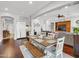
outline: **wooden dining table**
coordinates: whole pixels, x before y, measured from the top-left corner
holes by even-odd
[[[29,36],[30,40],[33,41],[37,42],[37,43],[42,45],[46,47],[51,45],[55,45],[56,43],[56,39],[52,39],[45,37],[47,38],[42,38],[42,39],[37,36]]]
[[[32,55],[36,58],[42,58],[44,55],[45,57],[45,55],[44,51],[40,50],[39,48],[32,44],[32,40],[33,41],[37,43],[36,46],[38,44],[42,46],[44,47],[42,48],[45,48],[51,45],[56,44],[56,40],[53,40],[41,39],[36,36],[29,36],[27,37],[31,40],[25,45],[26,47]]]
[[[51,45],[55,45],[56,44],[56,40],[51,40],[47,39],[49,40],[45,39],[32,39],[32,41],[34,41],[38,44],[42,45],[43,47],[47,47]]]

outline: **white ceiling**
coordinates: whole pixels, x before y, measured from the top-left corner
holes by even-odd
[[[58,14],[63,15],[66,17],[77,17],[78,16],[79,18],[79,4],[76,5],[68,6],[68,8],[63,7],[63,8],[58,10],[52,11],[43,15],[40,16],[40,18],[48,18],[46,19],[50,18],[48,19],[55,17],[59,16],[58,15]]]
[[[34,17],[41,14],[41,13],[45,12],[51,9],[53,9],[61,6],[67,4],[67,3],[72,3],[72,1],[52,1],[51,3],[50,1],[33,1],[33,4],[29,4],[29,2],[28,1],[5,1],[5,2],[0,1],[0,12],[5,12],[5,10],[3,9],[8,8],[10,10],[6,11],[7,12],[12,14],[15,14],[15,15],[21,15],[21,16],[29,17],[29,16],[32,16]],[[79,6],[72,6],[71,8],[69,8],[70,14],[72,14],[72,13],[78,13],[79,12],[79,8],[78,8]],[[55,13],[57,14],[61,12],[61,13],[67,14],[67,12],[65,11],[65,9],[62,10],[54,13],[54,14],[53,11],[51,13],[50,15],[52,16],[52,15],[55,15]],[[53,14],[51,15],[51,14]]]
[[[10,9],[6,12],[18,15],[26,16],[27,17],[34,13],[43,7],[47,4],[50,2],[48,0],[47,2],[43,1],[37,2],[39,1],[35,2],[37,1],[33,1],[33,4],[29,4],[29,2],[27,1],[3,1],[5,2],[1,1],[0,2],[0,12],[5,12],[4,8],[5,9],[6,8]]]
[[[39,11],[37,11],[39,12],[32,15],[34,17],[44,14],[42,13],[46,13],[52,9],[59,8],[61,6],[66,5],[70,3],[72,3],[72,1],[54,1],[52,2],[47,6]],[[52,10],[52,12],[53,12],[53,11]]]

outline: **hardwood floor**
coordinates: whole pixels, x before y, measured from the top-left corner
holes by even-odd
[[[64,52],[72,56],[73,56],[73,47],[70,46],[66,44],[64,44]]]
[[[26,46],[34,57],[36,58],[40,58],[44,56],[44,53],[32,44],[29,42],[28,43]]]
[[[12,39],[6,39],[8,40],[3,40],[2,44],[0,44],[0,58],[23,58],[23,56],[19,48],[20,47],[16,45],[14,40]]]
[[[15,43],[15,40],[11,39],[6,39],[8,40],[4,40],[1,45],[1,42],[0,45],[0,58],[23,58],[22,52],[20,50],[19,45]],[[40,51],[36,52],[37,48],[36,47],[35,48],[32,44],[28,46],[30,51],[31,51],[32,54],[35,54],[35,57],[39,57],[43,56],[42,52],[41,51],[40,56],[38,52]],[[64,52],[72,56],[73,56],[73,48],[69,46],[65,45],[64,46]],[[35,49],[35,51],[32,50]]]

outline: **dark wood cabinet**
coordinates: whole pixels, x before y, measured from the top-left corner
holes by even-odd
[[[9,37],[10,36],[10,32],[7,30],[3,30],[3,38]]]
[[[55,23],[56,27],[56,29],[55,27],[56,31],[61,31],[70,32],[71,28],[70,30],[71,26],[71,21],[63,21],[61,22],[57,22]]]
[[[79,35],[75,35],[73,36],[74,38],[74,55],[75,57],[79,57]]]

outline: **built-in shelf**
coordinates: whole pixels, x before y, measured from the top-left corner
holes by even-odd
[[[70,32],[71,24],[71,22],[69,21],[64,21],[60,22],[56,22],[56,24],[55,22],[56,28],[55,27],[56,31],[61,31]]]

